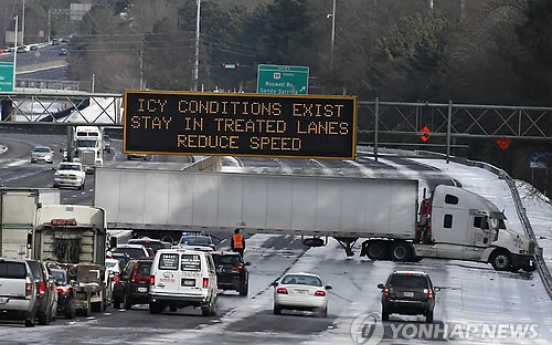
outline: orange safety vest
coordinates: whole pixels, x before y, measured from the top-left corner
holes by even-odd
[[[241,234],[233,234],[233,240],[234,248],[232,249],[243,249],[243,235]]]

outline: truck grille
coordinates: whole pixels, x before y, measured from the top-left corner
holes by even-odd
[[[81,160],[82,164],[85,165],[94,165],[95,161],[95,157],[96,155],[94,151],[90,151],[86,150],[88,151],[82,151]]]

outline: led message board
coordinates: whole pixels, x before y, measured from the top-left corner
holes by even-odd
[[[166,154],[300,158],[343,159],[354,159],[356,146],[356,124],[357,106],[355,97],[347,96],[301,96],[258,94],[230,94],[186,92],[124,91],[124,136],[123,149],[125,153],[150,154]]]

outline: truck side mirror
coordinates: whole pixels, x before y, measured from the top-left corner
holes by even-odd
[[[109,244],[110,248],[117,248],[117,244],[118,240],[117,237],[113,236],[111,236],[109,240]]]

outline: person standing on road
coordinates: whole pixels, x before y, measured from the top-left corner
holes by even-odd
[[[237,252],[242,256],[242,260],[244,256],[245,242],[244,236],[240,233],[240,229],[236,229],[233,234],[231,240],[231,247],[232,251]]]

